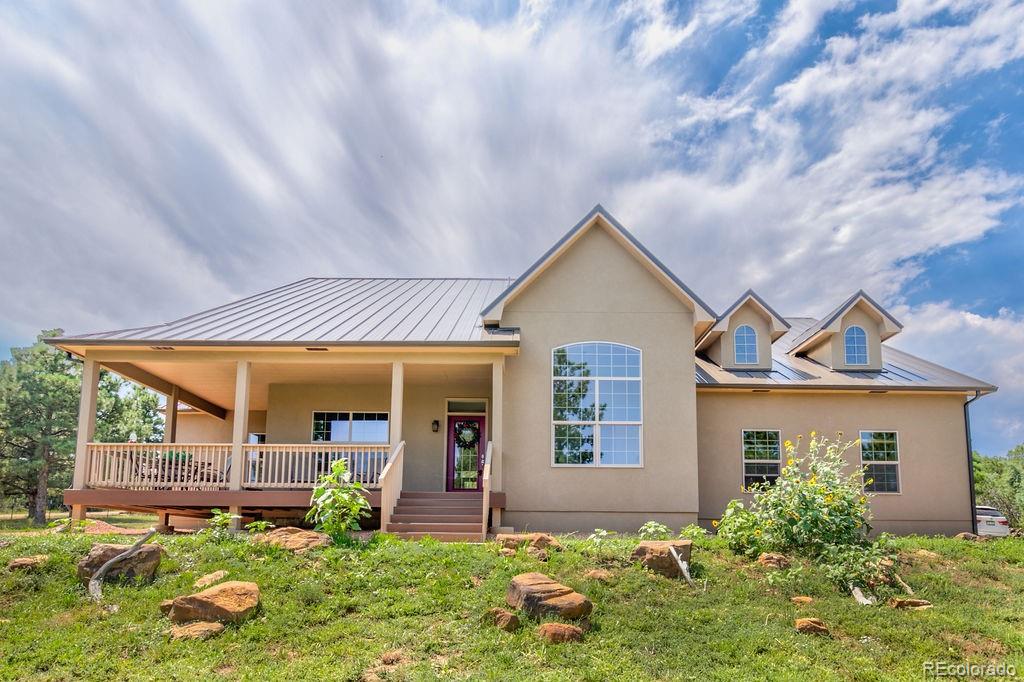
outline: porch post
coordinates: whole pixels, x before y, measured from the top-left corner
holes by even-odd
[[[251,365],[250,361],[238,360],[236,367],[236,376],[235,397],[233,411],[232,454],[229,487],[232,490],[241,490],[243,477],[242,476],[245,463],[243,459],[243,447],[247,440],[248,429]]]
[[[390,409],[390,436],[392,447],[402,441],[404,385],[404,363],[400,361],[392,362],[391,406]]]
[[[504,357],[493,360],[492,367],[491,423],[490,430],[490,438],[492,445],[491,475],[494,489],[502,492],[502,449],[503,427],[503,385]],[[491,510],[493,526],[497,527],[501,525],[501,508],[496,507]]]
[[[176,443],[176,430],[178,414],[179,390],[178,386],[174,385],[168,395],[165,410],[165,421],[163,443]]]
[[[95,433],[98,389],[100,366],[95,360],[85,358],[83,365],[80,408],[77,433],[76,452],[72,486],[73,490],[86,488],[88,472],[88,443],[92,441]],[[82,505],[72,505],[71,516],[73,520],[85,520],[86,508]]]

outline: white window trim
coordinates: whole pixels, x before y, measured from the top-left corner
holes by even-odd
[[[733,347],[734,365],[755,365],[759,364],[758,335],[757,330],[748,324],[742,324],[733,331]],[[748,328],[754,333],[754,360],[752,361],[742,362],[738,359],[736,338],[739,330],[745,327]],[[754,429],[746,429],[750,431]]]
[[[548,412],[550,425],[550,434],[549,441],[551,453],[549,465],[553,468],[572,468],[595,469],[601,468],[634,469],[644,468],[644,421],[643,350],[637,347],[619,342],[586,340],[557,345],[551,349],[549,366],[550,378],[550,396]],[[554,373],[554,352],[570,346],[590,343],[617,345],[637,351],[640,356],[639,377],[621,377],[589,376],[584,379],[595,381],[595,420],[591,422],[569,421],[557,421],[553,420],[554,404],[554,381],[578,379],[581,377],[556,377]],[[640,421],[596,421],[599,390],[597,382],[601,380],[616,380],[637,381],[640,386]],[[634,425],[639,427],[639,462],[635,464],[600,464],[600,425]],[[594,427],[594,462],[590,464],[555,463],[555,425],[590,425]]]
[[[740,475],[740,486],[743,494],[751,494],[746,485],[745,463],[768,464],[779,464],[780,477],[785,455],[780,429],[751,427],[749,428],[741,428],[740,433],[740,456],[741,460]],[[779,447],[779,460],[747,460],[744,456],[744,433],[753,431],[773,432],[778,435]]]
[[[897,480],[897,492],[868,492],[865,488],[864,492],[871,495],[897,496],[903,494],[901,464],[902,458],[899,431],[892,429],[881,428],[879,429],[860,429],[858,433],[860,443],[859,445],[861,472],[866,464],[892,464],[896,466]],[[891,433],[895,436],[896,444],[897,460],[894,462],[865,461],[863,457],[863,434],[868,433],[876,433],[878,432]]]
[[[869,366],[871,363],[871,357],[869,337],[865,329],[861,325],[854,324],[843,330],[843,339],[844,363],[846,366],[857,367]],[[858,329],[864,334],[865,346],[865,361],[862,363],[849,362],[849,356],[846,336],[852,329]]]
[[[391,428],[392,422],[390,412],[386,410],[360,409],[340,409],[315,409],[310,412],[310,444],[354,445],[365,445],[370,446],[389,445],[391,440]],[[364,413],[383,414],[387,415],[388,427],[388,440],[384,442],[328,441],[317,441],[313,440],[313,434],[315,426],[315,414],[318,412],[331,413],[339,413],[343,412],[351,414],[356,413]],[[351,433],[351,419],[350,421],[350,435]]]

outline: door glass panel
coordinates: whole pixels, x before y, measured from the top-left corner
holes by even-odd
[[[479,465],[479,442],[469,446],[460,444],[460,440],[465,442],[475,440],[479,441],[480,424],[478,420],[457,420],[454,425],[454,453],[453,486],[454,490],[474,490],[478,489]]]

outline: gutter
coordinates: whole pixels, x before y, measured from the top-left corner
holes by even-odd
[[[967,458],[970,491],[971,515],[971,532],[977,535],[978,530],[977,521],[975,485],[973,469],[973,453],[969,406],[985,394],[976,389],[975,396],[964,402],[964,414],[966,438]]]

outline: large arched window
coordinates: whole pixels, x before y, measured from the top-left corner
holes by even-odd
[[[552,388],[553,464],[557,466],[642,466],[642,379],[640,350],[626,345],[602,342],[589,342],[568,345],[552,349]]]
[[[845,365],[868,365],[867,334],[861,326],[851,326],[844,332],[845,360]]]
[[[742,325],[736,329],[734,336],[734,352],[736,364],[757,364],[758,360],[757,345],[757,335],[755,330],[749,325]]]

